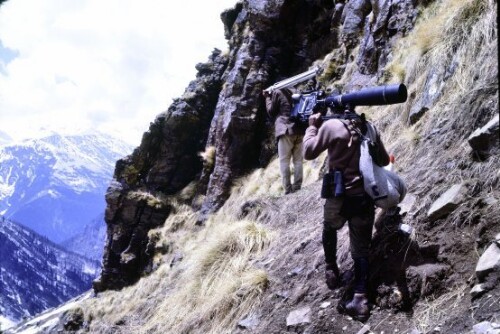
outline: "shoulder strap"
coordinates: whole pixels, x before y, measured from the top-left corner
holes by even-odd
[[[375,128],[370,122],[366,122],[366,129],[367,127],[366,138],[367,136],[369,140],[374,143],[375,142],[377,141],[377,132]]]
[[[361,131],[358,124],[355,123],[359,122],[359,118],[349,118],[347,119],[340,119],[340,120],[344,125],[351,135],[351,139],[349,145],[347,146],[350,146],[352,142],[353,137],[356,133],[362,141],[365,140],[369,142],[374,142],[375,137],[370,136],[370,130],[368,130],[365,136]],[[365,122],[367,124],[367,128],[370,128],[369,123]],[[372,128],[371,130],[374,131]]]

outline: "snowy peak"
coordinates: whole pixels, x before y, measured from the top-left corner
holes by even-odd
[[[131,146],[112,137],[101,133],[93,133],[93,134],[70,136],[64,136],[55,134],[39,139],[26,140],[17,145],[11,145],[4,147],[4,151],[24,152],[20,162],[33,161],[39,163],[41,158],[48,162],[53,160],[53,177],[51,181],[58,185],[65,185],[71,187],[78,192],[88,191],[99,188],[103,186],[99,179],[104,177],[108,177],[113,172],[115,161],[132,152]],[[0,154],[0,162],[3,161]]]
[[[94,132],[71,136],[65,136],[55,133],[43,138],[27,140],[21,142],[0,146],[0,213],[11,219],[22,222],[30,228],[56,242],[60,242],[69,238],[82,231],[84,226],[104,212],[105,206],[105,192],[111,180],[116,161],[131,153],[133,148],[129,144],[105,134]]]

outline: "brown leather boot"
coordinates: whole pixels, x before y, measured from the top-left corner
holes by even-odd
[[[346,306],[346,312],[355,319],[359,321],[364,322],[369,318],[370,312],[368,304],[368,300],[365,293],[355,293],[353,298]]]
[[[340,277],[339,270],[337,264],[327,264],[326,266],[325,273],[326,283],[329,289],[333,290],[337,288],[339,285],[340,281]]]

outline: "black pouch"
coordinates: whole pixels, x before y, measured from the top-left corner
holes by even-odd
[[[334,170],[327,173],[323,176],[323,180],[321,192],[321,198],[327,198],[342,197],[344,194],[345,186],[344,188],[343,176],[342,172],[338,170]]]
[[[333,182],[333,178],[332,174],[328,173],[325,173],[323,177],[323,179],[321,191],[321,198],[331,198],[333,197],[332,186]]]
[[[373,202],[368,196],[364,195],[357,196],[346,196],[344,200],[341,208],[339,214],[346,219],[350,219],[354,216],[364,216],[370,214],[374,211]]]

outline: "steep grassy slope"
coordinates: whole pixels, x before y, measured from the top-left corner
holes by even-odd
[[[399,41],[385,76],[388,82],[404,82],[409,88],[410,98],[407,104],[361,110],[379,125],[388,148],[397,156],[397,169],[408,183],[411,195],[417,200],[404,220],[415,228],[411,243],[401,250],[408,253],[411,248],[426,249],[426,245],[437,246],[438,252],[431,262],[450,268],[420,298],[412,299],[408,308],[396,314],[378,307],[369,322],[374,332],[408,332],[413,329],[428,332],[439,326],[443,332],[467,333],[480,319],[497,320],[500,315],[494,305],[498,298],[498,289],[493,291],[490,298],[471,301],[469,290],[475,279],[474,270],[477,259],[499,228],[499,207],[482,204],[487,197],[498,199],[499,158],[497,153],[484,160],[474,157],[466,141],[470,134],[498,113],[496,3],[491,1],[448,1],[433,3],[423,11],[413,33]],[[244,179],[220,212],[212,216],[207,226],[198,231],[189,208],[182,205],[158,233],[158,242],[166,254],[158,255],[159,269],[136,285],[121,292],[109,292],[91,302],[90,329],[100,329],[119,323],[115,330],[126,332],[131,329],[144,331],[180,333],[218,333],[235,331],[238,322],[252,314],[256,320],[254,332],[286,332],[286,314],[301,306],[310,306],[312,322],[304,327],[314,332],[340,332],[347,326],[346,332],[356,332],[361,327],[337,313],[335,306],[345,291],[329,292],[324,285],[321,242],[321,203],[317,178],[323,160],[319,159],[308,165],[309,185],[298,193],[287,197],[279,197],[279,175],[276,161]],[[466,200],[448,218],[432,223],[427,220],[427,211],[435,199],[452,185],[464,181],[470,185]],[[425,102],[426,111],[419,120],[410,125],[409,115],[412,108],[434,91],[438,96]],[[351,270],[345,231],[340,256],[343,270]],[[324,300],[332,304],[325,309],[319,307]],[[339,83],[349,80],[349,69]]]
[[[472,299],[469,291],[476,282],[475,268],[478,258],[500,230],[498,141],[488,157],[475,155],[467,143],[468,135],[498,115],[498,53],[496,20],[497,2],[488,0],[441,0],[423,7],[413,32],[399,41],[392,54],[381,83],[402,81],[409,87],[409,101],[402,105],[358,109],[376,123],[388,148],[396,157],[396,169],[408,184],[410,201],[404,221],[415,228],[409,239],[384,229],[383,223],[375,233],[370,300],[374,306],[373,313],[367,324],[374,333],[472,333],[472,326],[483,320],[500,322],[500,289],[498,285],[482,296]],[[339,260],[345,283],[336,291],[329,291],[323,281],[324,265],[321,243],[322,201],[319,197],[321,167],[325,156],[306,164],[306,180],[303,189],[291,195],[281,196],[278,162],[274,160],[264,169],[256,170],[238,182],[224,206],[201,227],[196,225],[196,214],[185,199],[191,198],[189,186],[173,199],[172,213],[163,226],[149,232],[151,242],[147,250],[155,254],[152,274],[144,277],[136,284],[118,291],[107,291],[78,305],[82,314],[80,332],[103,333],[357,333],[364,325],[338,313],[336,307],[350,292],[351,265],[346,228],[340,232]],[[434,201],[454,184],[466,183],[466,197],[453,212],[444,218],[433,221],[428,219],[427,212]],[[300,309],[307,313],[309,321],[301,325],[286,327],[288,313]],[[324,84],[334,86],[348,83],[357,65],[352,61],[338,82],[323,76]],[[327,58],[316,62],[328,68]]]

